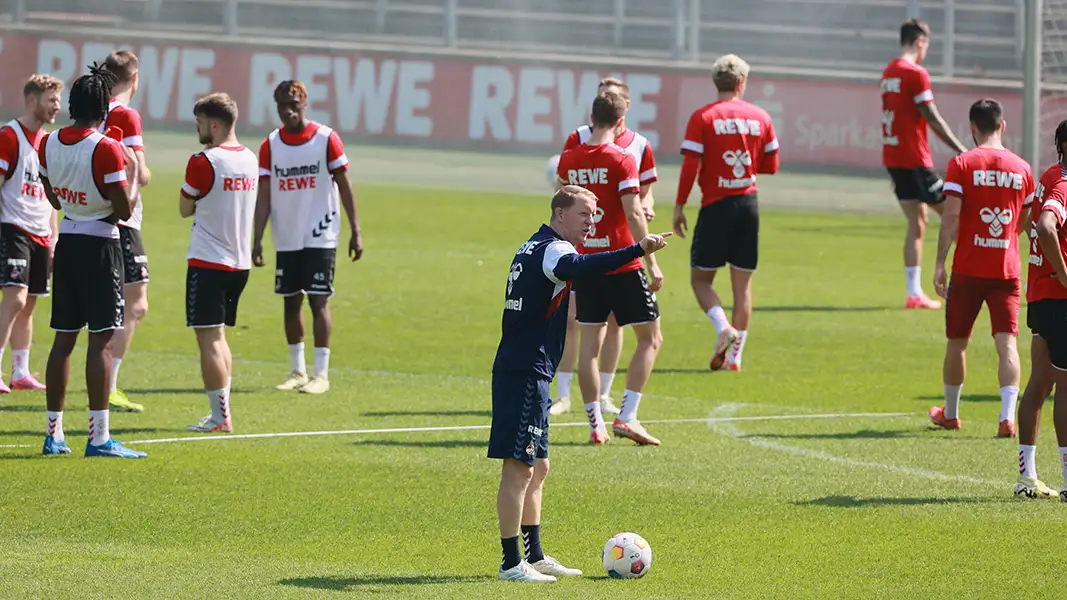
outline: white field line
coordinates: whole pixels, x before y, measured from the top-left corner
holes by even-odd
[[[859,468],[872,468],[909,476],[950,482],[1002,488],[1009,484],[1011,480],[990,480],[961,475],[947,474],[931,470],[856,459],[833,455],[823,451],[784,444],[744,432],[734,423],[746,419],[733,416],[746,404],[734,403],[721,405],[712,410],[711,416],[708,420],[709,426],[712,430],[739,441],[755,446],[786,453]]]
[[[485,430],[490,429],[490,425],[478,425],[364,429],[266,433],[231,435],[217,435],[195,436],[129,441],[124,443],[129,445],[232,440],[324,436],[358,435],[400,433],[413,433]],[[828,419],[873,418],[889,418],[914,417],[914,413],[830,413],[828,414],[808,414],[755,416],[731,416],[700,418],[653,420],[642,421],[643,424],[668,424],[729,422]],[[551,424],[550,427],[584,427],[589,425],[584,421],[569,421]]]

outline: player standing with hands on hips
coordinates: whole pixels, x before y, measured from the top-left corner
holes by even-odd
[[[571,280],[607,273],[665,247],[667,234],[645,236],[640,242],[618,250],[582,255],[576,249],[592,229],[597,208],[597,196],[585,189],[567,184],[556,193],[551,202],[552,217],[549,225],[544,225],[518,249],[509,270],[502,321],[502,334],[493,366],[492,385],[492,422],[487,457],[503,460],[497,503],[503,557],[499,570],[499,579],[515,581],[554,582],[558,576],[580,576],[580,570],[570,569],[544,554],[540,540],[540,529],[543,483],[549,472],[548,439],[551,382],[559,364],[565,341]],[[525,559],[518,539],[521,533],[525,548]]]
[[[264,266],[262,240],[268,220],[272,219],[272,239],[276,249],[275,293],[284,298],[284,322],[291,362],[291,374],[277,389],[285,391],[294,390],[311,394],[322,394],[329,390],[328,370],[332,327],[328,301],[333,292],[334,269],[340,230],[339,202],[344,207],[350,232],[348,253],[352,261],[358,261],[364,251],[353,192],[347,171],[349,165],[340,136],[329,127],[306,119],[307,91],[302,82],[287,80],[276,86],[274,97],[282,127],[272,132],[262,143],[260,150],[260,182],[254,232],[253,262],[257,266]],[[307,374],[304,351],[303,297],[306,293],[313,317],[315,369],[310,380]]]
[[[89,437],[84,456],[143,458],[147,454],[127,448],[109,436],[109,396],[111,368],[111,343],[114,332],[124,326],[122,258],[117,221],[131,218],[136,199],[126,183],[138,176],[137,160],[130,149],[96,130],[106,117],[111,90],[116,81],[114,75],[95,65],[70,88],[69,111],[74,123],[46,136],[39,148],[40,176],[48,199],[54,209],[64,211],[54,257],[51,326],[56,333],[46,369],[48,425],[43,454],[70,454],[62,428],[71,357],[81,330],[89,327],[85,372],[89,409]]]

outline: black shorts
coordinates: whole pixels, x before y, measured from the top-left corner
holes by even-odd
[[[119,226],[121,244],[122,248],[124,268],[124,283],[128,285],[132,284],[149,283],[149,272],[147,258],[140,230],[124,226]]]
[[[276,252],[276,266],[275,293],[282,296],[292,296],[302,293],[330,296],[334,291],[333,285],[336,253],[336,248],[306,248],[296,251]]]
[[[51,249],[36,242],[24,231],[12,224],[4,223],[0,225],[0,286],[15,286],[28,288],[29,296],[48,296],[50,291],[50,279],[52,264]]]
[[[584,324],[605,324],[612,313],[620,326],[649,323],[657,321],[660,315],[656,296],[649,288],[647,276],[643,270],[636,270],[617,274],[591,276],[574,282],[577,322]]]
[[[548,444],[549,412],[551,401],[549,392],[550,382],[531,372],[502,372],[494,371],[492,377],[492,420],[488,450],[488,458],[521,460],[532,467],[535,459],[548,459]]]
[[[1027,304],[1027,325],[1035,336],[1039,336],[1044,340],[1048,348],[1052,364],[1057,369],[1067,371],[1067,300],[1061,299],[1047,299]]]
[[[898,201],[917,201],[927,204],[936,205],[945,201],[942,195],[943,181],[936,171],[928,168],[901,168],[887,167],[890,176],[894,187],[894,191]]]
[[[691,268],[714,271],[727,265],[737,269],[755,271],[758,263],[759,221],[757,194],[746,194],[724,198],[701,208],[693,234],[691,246]]]
[[[87,326],[91,333],[122,328],[124,323],[124,302],[123,298],[122,253],[118,239],[79,234],[60,234],[55,251],[53,270],[53,284],[54,294],[52,302],[51,329],[68,333],[79,331]]]
[[[187,268],[186,289],[186,323],[189,328],[205,328],[225,326],[234,327],[236,323],[239,300],[249,278],[249,270],[233,271],[190,266]]]

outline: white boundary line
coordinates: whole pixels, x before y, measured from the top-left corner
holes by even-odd
[[[123,443],[128,445],[251,439],[260,439],[298,437],[406,433],[485,430],[490,429],[491,425],[476,425],[365,429],[268,433],[229,435],[191,436],[131,441]],[[740,417],[736,416],[681,419],[651,420],[642,421],[643,424],[656,424],[711,423],[724,422],[829,419],[868,418],[896,418],[917,416],[919,413],[828,413],[826,414],[808,414],[753,416]],[[584,427],[589,425],[584,421],[570,421],[550,424],[550,428],[555,427]]]

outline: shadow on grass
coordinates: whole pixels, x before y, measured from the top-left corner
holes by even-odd
[[[791,502],[796,506],[824,506],[838,508],[857,508],[887,506],[911,506],[965,504],[983,504],[1012,501],[1012,498],[1000,498],[950,497],[882,497],[860,498],[853,496],[827,496],[810,500]]]
[[[204,388],[130,388],[124,390],[129,396],[144,395],[192,394],[205,394]],[[264,391],[263,389],[243,388],[231,389],[231,394],[245,394]],[[130,400],[136,400],[134,397]]]
[[[890,439],[920,437],[926,437],[914,431],[902,430],[862,430],[850,432],[818,433],[794,434],[755,434],[740,436],[744,438],[796,439]]]
[[[45,410],[45,405],[44,398],[42,395],[40,404],[30,405],[0,405],[0,412],[41,412]]]
[[[413,411],[409,412],[401,411],[371,411],[362,413],[363,416],[374,417],[401,417],[408,416],[412,417],[435,416],[449,416],[447,417],[461,416],[492,417],[491,410],[456,410],[454,411]]]
[[[362,440],[353,442],[354,445],[363,446],[397,447],[418,448],[487,448],[487,440],[400,440],[392,439],[384,440]]]
[[[365,586],[415,586],[449,584],[482,583],[497,579],[494,575],[471,576],[449,575],[422,575],[400,576],[369,575],[361,577],[338,577],[334,576],[290,578],[279,580],[279,585],[311,589],[338,591],[346,591]]]
[[[179,432],[185,432],[186,428],[113,428],[109,431],[113,437],[120,437],[128,435],[151,434]],[[0,437],[39,437],[42,441],[45,434],[44,428],[37,430],[0,430]],[[88,430],[64,428],[64,433],[66,437],[71,439],[88,438]]]
[[[752,308],[754,312],[882,312],[892,310],[899,307],[893,306],[835,306],[813,305],[794,305],[764,306],[756,305]]]

